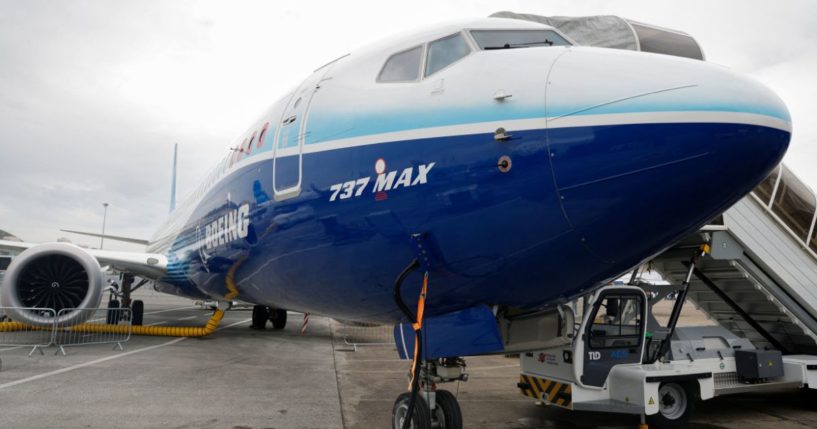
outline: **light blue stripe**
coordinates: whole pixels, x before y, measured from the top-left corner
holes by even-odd
[[[393,110],[370,112],[342,112],[314,111],[310,113],[308,131],[305,143],[312,144],[339,139],[426,128],[496,121],[541,118],[545,114],[543,106],[498,106],[492,107],[474,107],[420,110]],[[758,114],[775,118],[790,122],[788,112],[774,106],[730,103],[701,102],[669,103],[647,103],[629,100],[589,109],[585,106],[562,106],[549,109],[548,116],[552,118],[571,114],[580,115],[617,114],[655,112],[732,112]]]

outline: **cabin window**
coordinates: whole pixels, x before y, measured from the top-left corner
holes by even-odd
[[[550,30],[472,30],[471,34],[480,49],[487,50],[522,48],[541,46],[567,46],[572,45],[566,39],[554,31]]]
[[[422,52],[422,46],[417,47],[392,55],[385,63],[378,77],[378,81],[383,82],[397,82],[416,81],[419,77]]]
[[[264,142],[264,138],[268,128],[270,122],[266,122],[268,123],[265,123],[259,135],[259,138],[257,144],[257,148],[261,148],[263,146]]]
[[[430,43],[428,50],[426,65],[425,75],[428,76],[442,69],[464,57],[470,53],[470,48],[462,35],[458,33]]]
[[[246,148],[246,153],[249,155],[251,152],[254,141],[255,141],[256,133],[254,132],[250,138]]]

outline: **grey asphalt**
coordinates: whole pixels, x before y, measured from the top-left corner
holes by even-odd
[[[249,329],[250,311],[228,311],[218,332],[206,338],[133,337],[120,352],[108,344],[69,348],[66,356],[56,355],[54,347],[27,357],[29,349],[0,347],[0,428],[280,428],[388,428],[393,399],[405,389],[407,363],[397,359],[393,345],[383,344],[389,337],[389,329],[349,327],[322,317],[312,316],[305,334],[300,333],[302,314],[289,313],[290,324],[282,331]],[[638,420],[628,416],[572,412],[539,405],[519,394],[515,386],[518,378],[518,360],[501,356],[468,358],[469,382],[444,386],[458,394],[467,428],[635,428]],[[817,403],[794,391],[770,395],[743,395],[716,399],[700,405],[691,428],[794,428],[817,427]],[[208,319],[209,312],[193,306],[191,301],[142,291],[146,304],[145,324],[200,326]]]

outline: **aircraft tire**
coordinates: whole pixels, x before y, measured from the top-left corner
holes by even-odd
[[[287,311],[283,309],[275,309],[270,311],[270,320],[275,330],[281,330],[285,328],[287,323]]]
[[[430,411],[426,402],[419,394],[415,399],[411,428],[414,429],[431,429],[431,424]],[[408,406],[411,396],[411,392],[405,392],[398,397],[394,404],[392,412],[392,429],[402,429],[407,412]]]
[[[457,398],[450,392],[446,390],[436,390],[436,407],[433,413],[435,419],[438,423],[440,428],[447,429],[463,429],[463,419],[460,407]]]
[[[120,305],[119,301],[114,299],[108,301],[107,308],[109,309],[106,313],[106,323],[110,325],[118,324],[121,317],[121,312],[114,309],[119,309]]]
[[[143,325],[144,315],[144,304],[142,300],[134,300],[131,305],[131,324],[134,326],[139,326]]]
[[[266,323],[269,318],[270,311],[268,307],[261,305],[254,305],[252,313],[252,320],[251,329],[265,329]]]

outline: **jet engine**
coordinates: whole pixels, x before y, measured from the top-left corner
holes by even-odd
[[[6,313],[12,320],[36,326],[51,326],[56,320],[57,324],[70,326],[86,321],[94,313],[80,310],[98,307],[102,297],[102,270],[97,260],[87,251],[75,245],[67,243],[47,243],[34,246],[24,251],[13,259],[6,272],[0,292],[0,301],[6,309]],[[45,312],[37,309],[53,309],[55,313]],[[60,314],[62,309],[77,309],[64,311]]]

